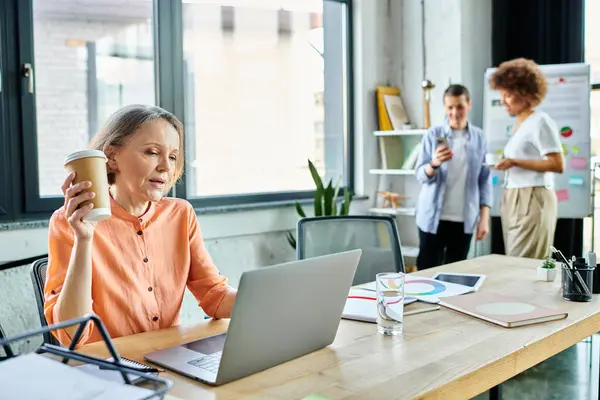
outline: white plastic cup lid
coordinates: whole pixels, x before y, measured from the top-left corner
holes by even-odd
[[[84,151],[79,151],[72,153],[68,156],[64,162],[64,166],[71,162],[78,159],[90,157],[100,157],[107,161],[106,155],[102,151],[98,150],[82,150]]]

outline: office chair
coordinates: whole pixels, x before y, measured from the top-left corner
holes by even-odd
[[[48,264],[48,258],[45,257],[35,261],[32,265],[30,272],[37,304],[40,321],[42,326],[48,326],[44,313],[44,289],[46,278],[46,272]],[[50,333],[44,333],[43,336],[44,342],[60,346],[60,344],[56,338]]]
[[[297,225],[297,258],[302,259],[357,249],[362,249],[362,255],[354,278],[353,285],[374,281],[376,273],[385,272],[405,272],[399,236],[395,219],[389,216],[326,216],[324,217],[313,217],[300,219]]]

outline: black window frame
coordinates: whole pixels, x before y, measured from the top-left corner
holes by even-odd
[[[8,99],[8,89],[6,86],[8,70],[7,69],[7,45],[6,41],[7,33],[7,14],[6,5],[4,0],[0,0],[0,182],[4,182],[5,187],[0,192],[0,221],[11,219],[13,216],[12,203],[9,195],[12,191],[12,180],[10,174],[10,168],[11,162],[9,150],[10,146],[8,134],[8,123],[7,119],[9,114],[7,109]]]
[[[0,176],[0,222],[6,222],[47,219],[53,211],[61,207],[64,201],[62,197],[41,197],[39,191],[35,95],[27,92],[27,80],[23,75],[23,64],[30,63],[36,69],[34,51],[33,0],[0,0],[0,83],[2,87],[0,94],[0,167],[3,171]],[[174,90],[184,86],[183,36],[182,15],[182,0],[153,0],[153,9],[156,104],[175,114],[181,121],[185,121],[184,90]],[[243,194],[187,198],[184,178],[173,189],[171,195],[186,199],[198,210],[216,207],[248,208],[306,200],[314,197],[315,190]],[[322,0],[328,2],[345,4],[346,49],[345,60],[346,69],[345,152],[345,180],[350,191],[354,190],[354,120],[353,27],[353,9],[351,0]],[[190,138],[186,136],[186,148]]]

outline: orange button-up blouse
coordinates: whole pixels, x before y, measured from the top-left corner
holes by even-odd
[[[111,199],[112,217],[96,224],[93,241],[92,260],[92,311],[101,318],[112,338],[168,327],[178,324],[180,310],[186,285],[208,315],[214,316],[229,287],[226,283],[226,278],[220,275],[205,247],[194,210],[187,200],[164,198],[158,202],[152,203],[148,211],[140,218],[131,215]],[[55,212],[51,218],[49,228],[49,262],[46,279],[44,313],[49,324],[61,322],[55,312],[55,306],[63,286],[74,241],[74,234],[67,221],[63,207]],[[78,345],[101,340],[100,333],[89,323]],[[59,330],[55,335],[62,344],[69,344],[72,340],[65,330]]]

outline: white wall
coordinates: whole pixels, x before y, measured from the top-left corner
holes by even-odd
[[[371,197],[371,202],[365,202],[363,207],[355,211],[365,212],[371,203],[376,190],[376,182],[368,171],[373,168],[378,168],[379,162],[378,148],[376,139],[372,132],[378,128],[375,97],[375,86],[389,84],[389,75],[391,68],[393,51],[390,46],[393,41],[388,33],[390,23],[389,10],[387,1],[354,0],[354,55],[355,113],[354,117],[355,127],[355,185],[357,192]]]
[[[425,78],[430,80],[436,85],[432,92],[431,105],[431,117],[433,126],[444,121],[443,104],[443,92],[450,82],[465,84],[472,94],[473,108],[471,115],[472,122],[481,126],[482,121],[483,83],[485,69],[491,65],[491,0],[425,0],[425,35],[426,65]],[[394,66],[391,78],[393,84],[399,85],[409,118],[419,126],[423,125],[423,108],[421,82],[423,78],[421,29],[421,8],[420,1],[406,0],[392,0],[392,14],[395,21],[392,27],[392,32],[399,31],[402,38],[401,45],[396,45],[395,49]]]
[[[461,36],[462,57],[461,70],[462,83],[468,87],[472,96],[472,103],[471,120],[475,125],[482,126],[483,122],[483,105],[484,85],[488,85],[484,80],[484,76],[485,70],[491,66],[491,21],[492,11],[491,0],[461,0],[462,27]]]

